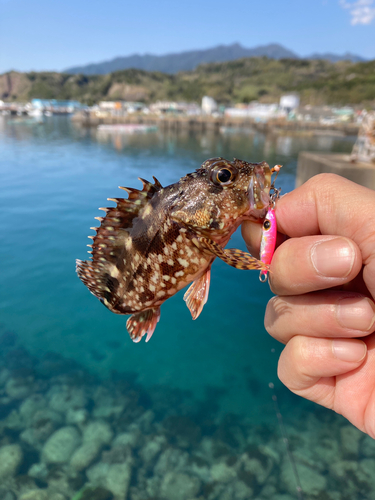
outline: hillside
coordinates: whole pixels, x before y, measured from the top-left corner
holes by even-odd
[[[300,56],[279,44],[276,43],[247,48],[237,43],[229,45],[222,45],[202,50],[194,50],[162,55],[145,54],[143,55],[138,54],[122,57],[117,57],[111,60],[102,62],[68,68],[65,72],[71,74],[83,74],[88,75],[107,74],[116,71],[133,68],[149,71],[157,71],[174,74],[181,71],[191,71],[197,68],[198,65],[215,62],[226,62],[242,58],[259,57],[267,57],[271,59],[300,59]],[[306,59],[323,59],[332,62],[337,62],[343,60],[348,60],[354,62],[362,62],[366,60],[360,57],[360,56],[348,53],[341,55],[329,53],[322,54],[314,53]]]
[[[195,50],[159,55],[146,54],[142,55],[138,54],[122,57],[118,57],[108,61],[65,69],[66,73],[75,74],[81,73],[86,75],[105,74],[126,69],[141,69],[147,71],[157,71],[174,74],[181,71],[191,71],[197,68],[201,64],[216,62],[225,62],[247,57],[267,57],[276,59],[287,58],[298,58],[298,55],[278,44],[270,44],[247,49],[240,44],[236,43],[231,45],[220,45],[212,48],[201,50]]]
[[[0,76],[0,99],[7,101],[25,101],[36,98],[76,99],[88,104],[92,104],[101,100],[128,100],[150,102],[161,100],[200,101],[204,95],[210,95],[223,104],[246,102],[257,99],[263,102],[274,102],[285,92],[300,92],[302,103],[315,105],[328,104],[364,104],[375,103],[375,61],[356,63],[344,61],[333,63],[323,60],[284,59],[279,60],[263,58],[245,58],[227,62],[205,64],[190,72],[181,72],[176,75],[132,69],[115,72],[107,75],[71,75],[66,73],[36,72],[26,73],[10,72]]]

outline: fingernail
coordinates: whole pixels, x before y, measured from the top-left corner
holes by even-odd
[[[343,361],[352,362],[359,362],[365,357],[367,350],[366,344],[359,340],[351,339],[353,340],[332,340],[332,348],[334,356],[338,359]]]
[[[339,300],[336,312],[337,321],[342,327],[352,329],[363,331],[369,331],[373,328],[375,321],[375,306],[374,302],[367,298],[361,297],[346,297]]]
[[[336,238],[316,243],[312,248],[311,253],[311,259],[314,267],[318,274],[325,277],[331,277],[340,278],[346,277],[350,273],[354,263],[355,253],[354,249],[349,241],[344,238]]]

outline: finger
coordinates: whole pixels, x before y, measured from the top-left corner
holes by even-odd
[[[262,235],[263,226],[261,224],[250,221],[244,221],[241,226],[241,230],[242,236],[250,253],[255,257],[259,256],[260,246],[261,239]],[[284,234],[277,233],[276,247],[280,245],[286,239]]]
[[[316,337],[355,337],[366,336],[375,331],[375,305],[373,301],[359,294],[335,291],[328,291],[297,296],[277,296],[272,298],[267,305],[265,317],[265,327],[269,334],[279,341],[285,344],[293,337],[297,335]]]
[[[338,235],[346,237],[354,241],[360,249],[365,267],[363,273],[364,280],[371,294],[375,298],[375,194],[373,190],[366,188],[334,174],[321,174],[312,178],[299,188],[285,195],[278,200],[276,207],[278,230],[291,237],[298,237],[316,234],[333,235]]]
[[[306,236],[306,237],[287,239],[276,251],[272,260],[270,278],[270,285],[273,292],[279,295],[296,295],[341,285],[350,281],[359,273],[362,267],[362,258],[359,248],[354,242],[347,238],[331,236]]]
[[[336,377],[352,371],[359,367],[365,361],[367,350],[366,344],[362,341],[355,339],[335,339],[335,340],[301,336],[296,336],[291,339],[284,349],[279,359],[278,372],[279,378],[291,391],[315,402],[330,408],[334,407]]]
[[[256,257],[259,256],[261,238],[262,236],[262,225],[258,223],[255,223],[251,221],[244,221],[241,226],[241,233],[244,240],[246,244],[247,248],[252,255]]]

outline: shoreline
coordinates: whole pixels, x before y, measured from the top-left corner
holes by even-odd
[[[323,125],[317,122],[311,122],[289,121],[277,119],[266,122],[257,122],[251,119],[245,118],[198,116],[191,117],[187,116],[169,116],[165,115],[159,116],[155,115],[147,116],[142,115],[112,116],[97,116],[83,112],[77,112],[71,118],[74,123],[86,128],[96,127],[100,125],[133,124],[152,126],[156,126],[164,130],[171,130],[210,131],[219,132],[221,128],[228,129],[247,129],[265,133],[283,134],[288,133],[294,133],[308,135],[330,134],[340,136],[347,136],[358,135],[360,125],[351,123]]]

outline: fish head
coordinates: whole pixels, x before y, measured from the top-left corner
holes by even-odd
[[[179,181],[179,198],[172,211],[172,219],[180,221],[206,236],[211,236],[216,233],[232,233],[244,219],[255,221],[264,217],[269,206],[270,200],[271,176],[271,170],[267,162],[251,163],[235,158],[232,162],[220,157],[206,160],[196,172],[188,174]]]

